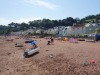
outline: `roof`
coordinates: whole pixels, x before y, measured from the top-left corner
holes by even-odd
[[[77,24],[73,25],[73,27],[84,27],[84,25],[82,24]]]
[[[85,25],[86,27],[93,26],[97,26],[99,24],[93,23],[91,24],[89,23]]]

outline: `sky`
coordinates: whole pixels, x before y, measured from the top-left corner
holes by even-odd
[[[68,17],[79,18],[80,18],[80,19],[85,17],[89,15],[95,15],[100,13],[100,0],[0,0],[0,25],[7,25],[12,22],[21,23],[23,22],[28,23],[30,21],[46,18],[46,19],[50,19],[54,20],[57,19],[55,20],[64,19]]]

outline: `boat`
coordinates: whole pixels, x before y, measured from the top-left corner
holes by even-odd
[[[26,49],[24,52],[23,56],[26,57],[27,57],[34,54],[39,52],[39,47],[37,47],[37,48],[29,50],[30,49]]]
[[[33,40],[26,40],[25,43],[32,43]]]
[[[17,43],[16,42],[15,47],[23,47],[23,45],[19,43]]]

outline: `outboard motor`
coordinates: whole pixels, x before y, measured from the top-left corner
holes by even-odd
[[[23,56],[26,57],[28,57],[28,53],[29,49],[26,49],[24,52]]]

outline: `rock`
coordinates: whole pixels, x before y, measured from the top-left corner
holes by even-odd
[[[45,50],[48,51],[50,50]]]
[[[11,53],[7,53],[7,55],[11,55]]]

